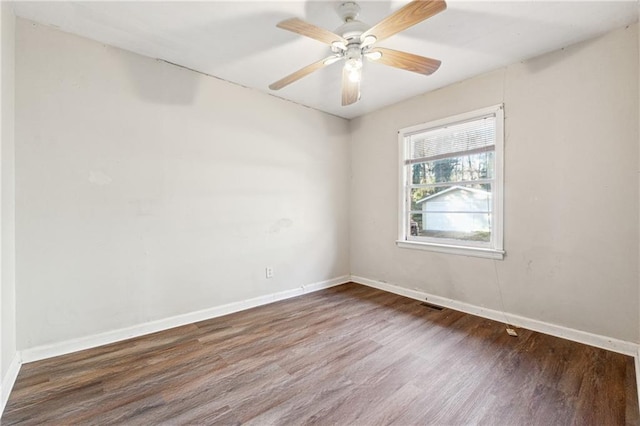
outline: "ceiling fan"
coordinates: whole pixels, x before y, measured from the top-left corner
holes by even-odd
[[[413,0],[372,27],[356,19],[360,10],[359,4],[350,1],[339,4],[338,13],[345,23],[334,32],[329,31],[297,18],[288,19],[279,23],[277,27],[323,42],[331,47],[332,55],[299,70],[270,85],[270,90],[278,90],[324,67],[345,59],[342,75],[342,106],[356,103],[360,98],[360,85],[363,62],[363,58],[390,66],[426,75],[430,75],[439,68],[441,61],[405,52],[375,46],[376,43],[404,30],[446,9],[446,2],[442,0]]]

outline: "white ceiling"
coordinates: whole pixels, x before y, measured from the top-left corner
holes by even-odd
[[[335,11],[338,1],[236,1],[198,2],[17,2],[15,8],[16,15],[147,56],[161,59],[345,118],[351,118],[499,67],[561,48],[637,21],[638,1],[463,1],[449,0],[447,10],[384,41],[378,45],[442,60],[442,66],[436,73],[428,77],[374,63],[366,63],[363,71],[362,98],[357,104],[341,107],[341,67],[337,62],[275,93],[267,88],[269,84],[300,68],[328,56],[329,48],[319,42],[276,28],[278,22],[291,17],[298,17],[334,32],[342,23]],[[359,19],[373,25],[409,1],[364,1],[359,2],[362,8]]]

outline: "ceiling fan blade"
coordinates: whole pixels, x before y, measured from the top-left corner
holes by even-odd
[[[356,102],[360,99],[360,80],[352,81],[349,77],[349,72],[343,67],[342,84],[342,106],[346,106],[352,104]]]
[[[380,47],[372,49],[369,53],[379,52],[382,56],[377,59],[370,58],[372,61],[384,64],[390,66],[410,71],[425,75],[429,75],[435,72],[441,65],[441,61],[409,53]]]
[[[295,72],[269,85],[270,90],[278,90],[310,74],[313,72],[331,64],[342,58],[338,55],[333,55],[326,58],[302,68]]]
[[[281,22],[276,25],[277,27],[317,40],[326,44],[338,47],[344,50],[348,44],[347,40],[340,36],[329,31],[297,18],[292,18]]]
[[[368,30],[361,35],[362,42],[369,36],[374,36],[376,41],[380,41],[421,22],[426,19],[446,9],[446,2],[443,0],[414,0],[390,15]]]

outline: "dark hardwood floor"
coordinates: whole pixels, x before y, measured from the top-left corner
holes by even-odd
[[[517,338],[506,335],[505,325],[447,309],[435,310],[416,301],[355,284],[349,284],[238,313],[118,343],[23,365],[3,416],[1,424],[254,424],[423,425],[427,424],[542,425],[638,425],[638,408],[633,358],[521,329]]]

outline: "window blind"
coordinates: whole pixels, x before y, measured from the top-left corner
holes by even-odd
[[[408,141],[408,156],[405,160],[405,164],[419,163],[457,156],[474,154],[493,150],[494,146],[496,126],[494,114],[481,118],[431,129],[407,136]]]

